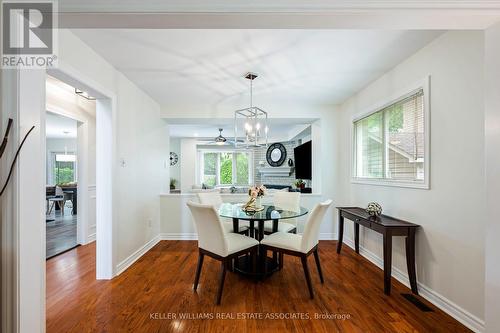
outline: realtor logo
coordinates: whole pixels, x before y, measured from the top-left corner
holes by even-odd
[[[55,4],[53,1],[33,2],[21,2],[10,1],[2,3],[2,14],[2,68],[40,68],[54,67],[54,62],[57,58],[54,53],[55,37]]]

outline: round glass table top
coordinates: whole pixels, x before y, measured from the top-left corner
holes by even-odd
[[[242,220],[252,220],[256,221],[261,220],[265,220],[286,219],[299,217],[304,215],[308,213],[307,209],[302,207],[298,207],[296,211],[289,210],[285,210],[279,207],[272,205],[263,205],[264,209],[256,212],[247,212],[242,209],[244,204],[240,203],[225,203],[220,206],[219,211],[219,216],[227,218],[236,218]]]

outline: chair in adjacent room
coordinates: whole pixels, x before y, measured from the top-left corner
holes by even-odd
[[[47,210],[46,215],[50,215],[56,203],[58,204],[61,210],[61,214],[64,215],[64,209],[66,202],[67,201],[72,200],[72,195],[68,193],[64,193],[64,192],[61,187],[57,186],[55,188],[55,196],[47,197]]]

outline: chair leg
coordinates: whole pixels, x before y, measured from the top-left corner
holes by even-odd
[[[199,252],[198,262],[196,271],[195,276],[194,284],[193,288],[196,292],[201,272],[203,263],[204,255],[203,253]]]
[[[65,201],[59,201],[60,211],[61,209],[61,215],[64,216],[64,211]]]
[[[55,203],[56,202],[52,201],[50,207],[48,214],[50,215],[53,209],[54,209]]]
[[[324,282],[324,280],[321,267],[320,260],[319,256],[318,249],[316,248],[313,253],[314,253],[315,260],[317,268],[320,278],[321,283],[323,284]]]
[[[284,256],[283,252],[279,252],[279,270],[282,270],[283,268],[283,264]]]
[[[309,270],[307,262],[307,255],[306,257],[305,255],[301,257],[302,264],[305,276],[309,291],[310,295],[310,298],[313,299],[314,297],[313,289],[311,279]]]
[[[223,259],[221,263],[220,273],[219,282],[219,286],[216,300],[216,304],[219,305],[220,305],[221,301],[224,283],[226,271],[226,259]]]

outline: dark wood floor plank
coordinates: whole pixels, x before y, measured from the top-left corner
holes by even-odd
[[[393,278],[393,291],[390,297],[383,294],[383,271],[346,246],[338,256],[335,241],[320,241],[321,262],[325,283],[321,284],[316,270],[311,268],[311,277],[316,297],[310,300],[299,258],[287,256],[283,270],[277,272],[267,279],[256,283],[235,273],[227,272],[221,306],[215,306],[214,299],[217,291],[220,262],[205,256],[197,293],[192,290],[198,256],[197,243],[193,241],[162,241],[118,277],[110,281],[95,281],[95,243],[77,248],[47,261],[47,332],[260,332],[471,332],[458,322],[421,298],[435,312],[423,312],[399,294],[412,292]],[[309,319],[246,319],[216,318],[217,313],[235,317],[237,313],[284,314],[308,315]],[[315,314],[324,315],[349,315],[349,319],[315,318]],[[180,314],[189,314],[191,318],[181,318]],[[203,314],[215,317],[212,319],[202,318]],[[170,313],[176,317],[166,318]],[[308,265],[315,264],[312,258]]]
[[[77,240],[77,215],[71,215],[71,207],[65,207],[65,214],[63,215],[58,211],[53,210],[51,214],[46,216],[46,219],[51,220],[50,222],[46,222],[46,257],[50,258],[78,245]]]

